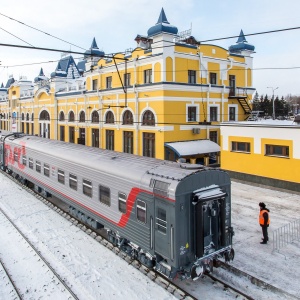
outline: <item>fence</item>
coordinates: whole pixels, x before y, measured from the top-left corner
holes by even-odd
[[[273,251],[277,250],[279,252],[280,248],[284,247],[296,240],[300,241],[300,219],[299,219],[279,228],[273,232]]]

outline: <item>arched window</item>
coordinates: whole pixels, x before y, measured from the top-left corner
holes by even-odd
[[[61,111],[59,115],[59,121],[64,121],[65,120],[65,116],[63,111]]]
[[[92,123],[99,123],[99,113],[97,111],[93,111],[92,114]]]
[[[85,112],[83,111],[81,111],[79,115],[79,122],[85,122]]]
[[[110,111],[108,111],[106,115],[105,122],[105,123],[114,124],[114,116],[112,112]]]
[[[45,110],[43,110],[40,115],[40,118],[38,119],[43,120],[48,120],[49,121],[50,120],[50,116],[48,112]]]
[[[126,125],[133,124],[133,115],[131,111],[128,110],[127,109],[123,115],[123,124]]]
[[[22,121],[23,121],[25,117],[24,118],[24,113],[22,113],[21,117]]]
[[[148,110],[144,112],[142,121],[142,125],[150,126],[154,126],[155,125],[155,121],[154,114],[149,110]]]
[[[26,121],[29,121],[29,113],[27,113],[26,116]]]
[[[34,113],[33,114],[32,112],[31,121],[34,121]]]
[[[68,121],[70,122],[74,122],[75,120],[75,116],[73,111],[71,111],[70,110],[69,115]]]

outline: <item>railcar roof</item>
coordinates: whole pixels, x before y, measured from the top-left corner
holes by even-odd
[[[180,180],[194,173],[199,171],[199,169],[188,169],[182,168],[180,163],[168,161],[119,152],[81,145],[43,138],[35,136],[23,136],[23,137],[15,139],[14,142],[29,148],[51,156],[55,155],[58,158],[72,162],[79,165],[79,166],[83,164],[88,167],[102,171],[106,171],[109,170],[111,175],[125,176],[128,178],[141,178],[144,174],[148,174],[161,177],[161,179]]]

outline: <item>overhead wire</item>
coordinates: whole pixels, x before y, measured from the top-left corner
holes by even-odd
[[[33,45],[29,43],[15,35],[1,27],[0,28],[0,29],[13,36],[27,44],[33,47],[35,47]]]
[[[78,48],[80,48],[84,50],[86,50],[86,49],[75,44],[69,42],[65,40],[48,33],[39,29],[24,23],[25,22],[22,22],[13,18],[8,16],[1,13],[0,14],[0,15],[5,17],[18,23],[20,23],[20,24],[35,30],[45,34],[51,37],[59,40],[69,44]]]

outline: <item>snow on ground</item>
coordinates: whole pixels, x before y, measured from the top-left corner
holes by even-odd
[[[80,299],[118,299],[122,298],[131,299],[174,299],[171,295],[138,271],[66,220],[50,209],[40,201],[0,174],[0,206],[34,243],[37,248],[47,255],[46,258],[51,264],[70,284]],[[294,242],[279,251],[273,251],[273,240],[272,231],[291,222],[300,218],[300,195],[232,181],[232,223],[235,232],[234,241],[234,247],[236,255],[232,265],[294,295],[300,299],[300,271],[299,264],[300,252],[299,241]],[[33,267],[32,272],[27,264],[31,259],[12,236],[12,230],[8,223],[0,216],[0,258],[16,270],[19,276],[26,276],[26,272],[31,276],[30,282],[23,281],[22,291],[26,299],[49,299],[48,295],[54,289],[50,282],[47,287],[39,286],[41,279],[39,266]],[[260,244],[262,234],[258,222],[259,202],[265,202],[270,211],[271,223],[269,230],[269,243],[265,245]],[[208,286],[205,278],[198,281],[191,281],[181,282],[181,285],[188,287],[193,294],[200,299],[208,299],[214,295],[214,285]],[[245,291],[255,299],[273,299],[261,288],[254,288],[241,279],[240,285],[244,285]],[[0,299],[12,299],[3,280],[0,280]],[[215,295],[214,299],[234,299],[234,295],[225,292],[221,297]],[[11,238],[5,235],[6,227]],[[15,241],[12,247],[9,242]],[[0,268],[1,279],[3,273]]]
[[[71,288],[80,299],[170,299],[175,299],[172,295],[160,287],[112,252],[107,249],[85,233],[42,203],[33,196],[0,174],[0,206],[30,240],[34,240],[35,247],[45,255],[47,260],[55,270],[59,270],[59,274],[65,278],[67,283],[71,283]],[[24,252],[23,245],[18,243],[21,237],[14,239],[11,227],[0,212],[0,256],[1,260],[8,264],[9,269],[17,273],[18,279],[22,277],[22,293],[25,299],[69,299],[67,298],[56,298],[51,282],[46,278],[47,274],[41,275],[42,268],[32,261],[32,256]],[[6,294],[6,282],[0,279],[0,299],[14,299],[13,295]],[[9,239],[11,243],[6,243]]]

